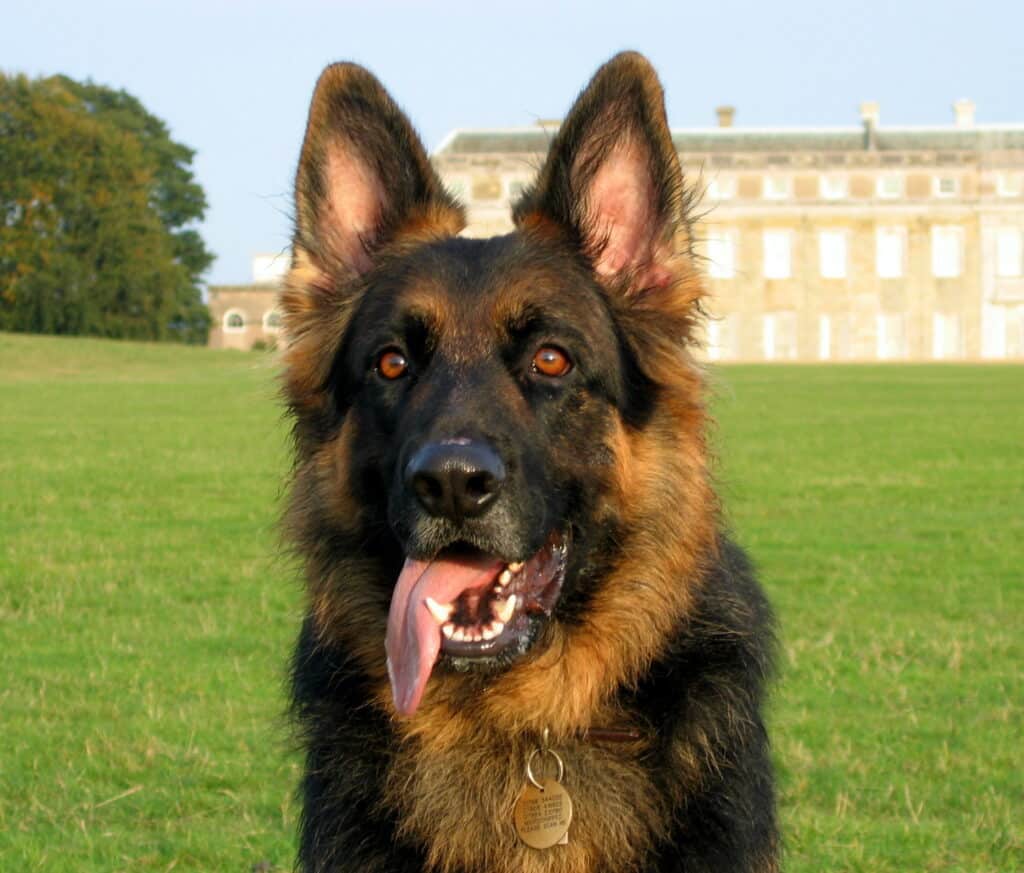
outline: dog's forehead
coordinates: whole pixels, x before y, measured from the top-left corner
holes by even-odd
[[[452,238],[428,246],[404,273],[393,302],[400,312],[413,314],[429,326],[439,345],[462,357],[476,352],[486,354],[507,335],[531,319],[543,318],[572,325],[580,333],[601,337],[611,331],[610,320],[596,293],[571,258],[538,252],[516,235],[483,239]]]

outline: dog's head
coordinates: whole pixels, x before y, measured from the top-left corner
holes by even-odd
[[[282,300],[287,338],[285,386],[296,425],[298,460],[290,514],[290,527],[308,561],[323,632],[359,637],[367,659],[381,661],[384,639],[395,707],[402,714],[414,713],[437,661],[462,672],[504,673],[600,613],[623,565],[622,544],[640,539],[674,554],[682,526],[699,530],[706,520],[697,378],[686,351],[701,287],[691,264],[684,188],[656,75],[644,58],[628,52],[601,67],[561,126],[535,184],[512,209],[516,232],[483,241],[456,236],[464,224],[462,207],[445,191],[408,121],[373,76],[355,65],[337,64],[324,71],[314,95],[297,178],[293,264]],[[673,612],[671,593],[660,603],[638,589],[650,609]],[[617,638],[636,616],[622,613],[608,633]],[[698,495],[690,518],[679,480]],[[654,576],[680,562],[662,558]]]

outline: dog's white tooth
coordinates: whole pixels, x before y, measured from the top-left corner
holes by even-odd
[[[505,625],[503,621],[496,620],[491,623],[490,627],[492,631],[492,638],[500,635],[503,630]]]
[[[472,632],[473,636],[473,641],[478,642],[482,641],[483,637],[482,633],[478,628]]]
[[[460,627],[457,627],[453,630],[452,639],[459,642],[465,641],[466,637],[466,632],[464,628]]]
[[[517,599],[514,594],[503,600],[495,600],[492,608],[495,615],[498,618],[505,624],[511,619],[514,612]]]
[[[499,584],[503,586],[508,584],[511,579],[511,573],[509,569],[504,569],[501,573],[498,578]]]
[[[448,622],[443,624],[441,628],[442,632],[447,639],[452,639],[455,628],[453,622]]]
[[[517,573],[523,568],[524,564],[521,562],[514,562],[508,565],[508,569],[513,573]]]
[[[490,625],[484,627],[481,631],[481,636],[483,641],[489,641],[493,636]]]
[[[431,597],[427,597],[424,602],[432,615],[439,624],[443,624],[449,620],[454,610],[453,604],[442,605],[438,603]]]

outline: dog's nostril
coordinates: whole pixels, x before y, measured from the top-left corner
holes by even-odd
[[[466,495],[472,499],[479,500],[484,499],[497,491],[498,487],[494,476],[489,473],[480,473],[468,476],[465,483]]]
[[[444,489],[442,484],[437,478],[421,473],[413,476],[413,487],[415,492],[419,498],[427,500],[441,500],[444,496]]]

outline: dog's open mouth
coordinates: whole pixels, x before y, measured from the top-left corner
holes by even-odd
[[[524,649],[531,631],[531,616],[551,614],[564,580],[568,549],[566,536],[555,531],[537,553],[524,562],[506,562],[493,556],[457,551],[443,551],[430,561],[407,559],[396,584],[390,606],[386,640],[388,670],[397,711],[409,716],[417,709],[429,676],[441,652],[456,658],[489,658],[513,648]]]

